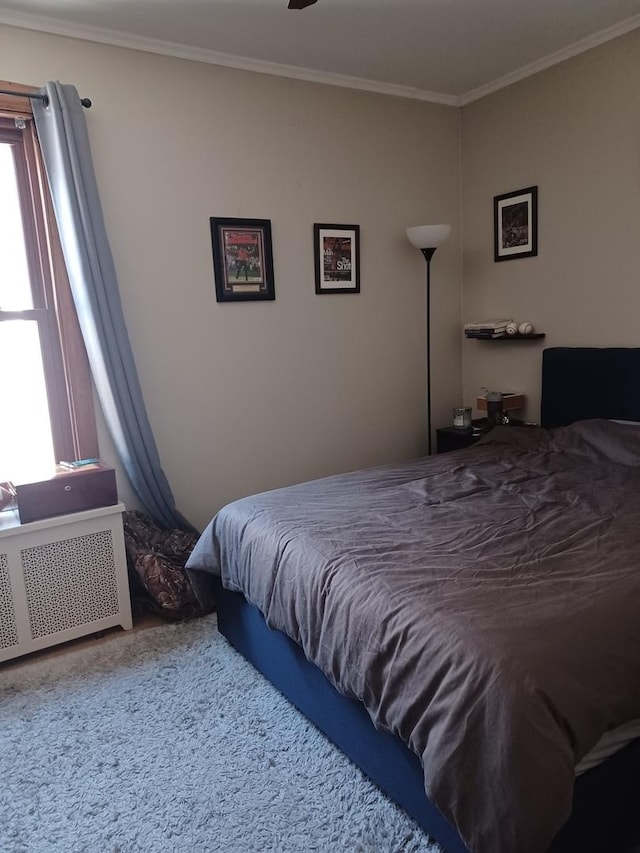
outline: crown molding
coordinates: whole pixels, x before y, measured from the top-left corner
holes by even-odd
[[[535,74],[634,30],[640,27],[640,13],[606,29],[566,47],[483,86],[478,87],[460,96],[458,102],[461,107],[466,105]]]
[[[51,18],[6,10],[0,10],[0,24],[114,46],[247,71],[301,80],[311,82],[436,103],[451,106],[459,106],[459,97],[415,88],[328,72],[276,63],[139,36],[104,28],[85,26],[80,24],[63,22]]]
[[[495,80],[458,96],[361,78],[249,58],[126,33],[119,31],[60,21],[52,18],[0,9],[0,24],[51,34],[182,59],[258,73],[423,101],[456,107],[464,106],[566,60],[640,27],[640,14],[634,16]]]

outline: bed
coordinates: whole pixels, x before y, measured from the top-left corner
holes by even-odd
[[[640,774],[640,612],[640,425],[640,354],[640,349],[550,348],[542,354],[542,429],[498,427],[471,449],[333,477],[245,498],[222,509],[204,531],[186,565],[196,594],[205,606],[216,599],[220,632],[450,853],[543,853],[547,851],[621,851],[638,837],[634,822]],[[576,768],[603,740],[624,729],[626,735],[603,762],[576,777]]]

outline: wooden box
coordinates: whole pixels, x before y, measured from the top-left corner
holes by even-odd
[[[519,409],[524,407],[526,400],[525,395],[521,393],[509,392],[503,392],[503,411],[506,412],[513,410]],[[486,398],[484,397],[476,397],[476,403],[477,409],[481,411],[486,411],[487,407],[486,402]]]
[[[101,463],[95,463],[89,466],[72,471],[57,467],[50,477],[37,482],[15,484],[16,500],[21,523],[26,523],[45,518],[73,513],[96,508],[115,505],[118,501],[115,474],[115,470]]]

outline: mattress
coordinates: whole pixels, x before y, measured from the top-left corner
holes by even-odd
[[[640,738],[640,720],[634,720],[626,724],[606,732],[584,758],[576,765],[575,774],[579,776],[603,763],[606,759],[615,754],[636,739]]]

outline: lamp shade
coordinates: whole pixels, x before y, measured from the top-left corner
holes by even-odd
[[[409,240],[416,248],[421,249],[437,248],[447,239],[451,231],[451,226],[447,224],[438,224],[436,225],[426,225],[410,227],[406,229],[407,236]]]

